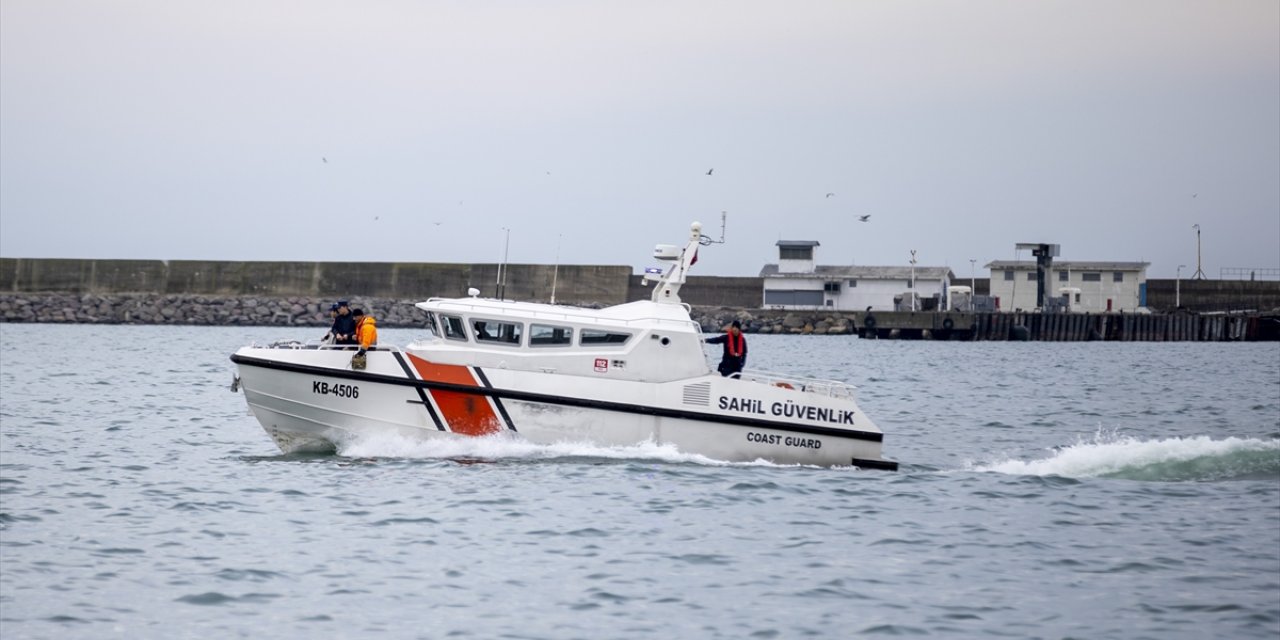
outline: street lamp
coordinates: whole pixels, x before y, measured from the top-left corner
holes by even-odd
[[[1197,238],[1197,269],[1191,279],[1196,280],[1205,278],[1205,274],[1202,270],[1201,255],[1201,232],[1199,223],[1192,226],[1195,229]]]
[[[911,258],[910,262],[911,266],[911,284],[910,288],[911,302],[911,311],[916,312],[916,299],[915,268],[917,262],[916,257],[917,250],[913,249],[910,250]]]
[[[498,264],[497,274],[495,282],[495,295],[499,300],[504,299],[505,289],[505,274],[509,248],[510,227],[501,227],[505,232],[505,236],[504,251],[502,261]]]
[[[1186,265],[1178,265],[1176,270],[1175,293],[1175,309],[1181,308],[1180,301],[1180,270],[1186,267]]]

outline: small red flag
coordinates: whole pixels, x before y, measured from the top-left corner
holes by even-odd
[[[698,259],[698,253],[696,249],[695,248],[695,253],[690,263],[690,266],[695,265]]]

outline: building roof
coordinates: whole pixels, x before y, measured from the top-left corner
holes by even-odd
[[[819,241],[807,241],[785,240],[780,240],[776,242],[776,246],[781,247],[813,247],[820,246]]]
[[[893,266],[840,266],[818,265],[810,272],[788,273],[779,273],[778,264],[765,264],[760,273],[761,278],[815,279],[816,278],[883,280],[909,280],[912,273],[911,267]],[[917,280],[929,280],[956,279],[949,267],[916,266],[914,272]]]
[[[1100,271],[1143,271],[1151,264],[1147,262],[1100,261],[1053,261],[1051,269],[1055,271],[1064,271],[1068,270],[1077,271],[1095,270]],[[987,263],[984,268],[995,270],[1036,270],[1036,261],[998,261]]]

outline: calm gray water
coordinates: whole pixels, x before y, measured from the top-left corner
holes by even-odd
[[[654,446],[608,449],[570,444],[548,447],[493,442],[435,445],[390,440],[358,442],[334,457],[282,457],[229,385],[233,349],[254,340],[320,337],[281,329],[0,325],[0,638],[769,638],[865,636],[991,638],[1276,638],[1280,633],[1280,344],[962,343],[871,341],[832,337],[750,336],[753,367],[844,380],[860,386],[862,407],[886,431],[885,455],[904,463],[899,473],[715,463]],[[413,332],[386,330],[382,341],[406,344]]]

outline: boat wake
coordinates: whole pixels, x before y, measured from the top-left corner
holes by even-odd
[[[560,442],[552,444],[537,444],[503,435],[473,438],[458,438],[422,440],[407,438],[392,434],[378,434],[354,439],[337,447],[337,454],[344,457],[361,458],[439,459],[466,462],[494,461],[609,460],[634,460],[714,466],[751,466],[780,467],[796,465],[780,465],[762,460],[751,462],[726,462],[701,455],[681,452],[673,445],[656,443],[652,441],[626,446],[602,446],[584,442]]]
[[[1231,437],[1219,440],[1204,436],[1147,440],[1098,433],[1090,440],[1082,440],[1073,445],[1056,449],[1050,458],[1027,461],[1010,459],[1001,462],[972,466],[971,470],[1015,475],[1056,476],[1076,478],[1094,477],[1167,482],[1271,479],[1280,477],[1280,441]]]

